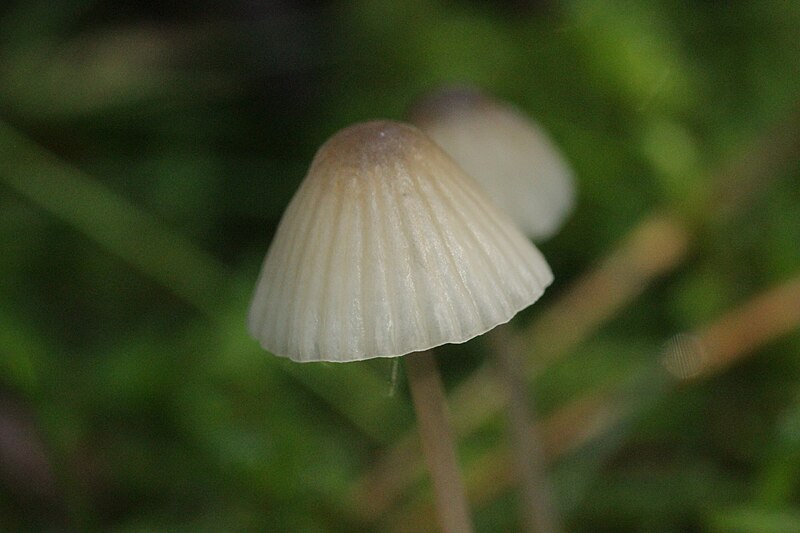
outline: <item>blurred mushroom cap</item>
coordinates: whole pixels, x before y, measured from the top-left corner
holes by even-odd
[[[263,265],[249,312],[248,331],[267,350],[296,361],[349,361],[398,356],[447,343],[461,343],[511,319],[519,311],[537,300],[552,280],[551,270],[538,250],[439,147],[413,126],[385,121],[356,124],[337,133],[318,150],[307,175],[284,213]]]
[[[443,87],[422,97],[410,110],[408,119],[433,139],[470,175],[477,180],[496,204],[506,211],[528,237],[538,241],[547,239],[556,233],[571,210],[574,202],[574,178],[567,163],[554,144],[540,127],[512,106],[500,102],[469,86]]]

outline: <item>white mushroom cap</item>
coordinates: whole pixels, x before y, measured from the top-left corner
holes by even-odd
[[[355,125],[338,132],[319,149],[304,180],[284,214],[263,265],[250,308],[248,326],[250,334],[268,351],[298,361],[352,361],[378,357],[398,356],[444,344],[463,342],[511,319],[519,311],[538,299],[553,277],[542,255],[501,211],[494,207],[482,191],[443,151],[415,127],[399,123],[375,121]]]
[[[544,131],[512,106],[496,101],[474,88],[457,86],[444,88],[423,97],[410,111],[410,120],[441,146],[463,169],[480,183],[494,202],[508,213],[526,235],[535,240],[544,240],[557,232],[574,203],[574,179],[568,164]]]

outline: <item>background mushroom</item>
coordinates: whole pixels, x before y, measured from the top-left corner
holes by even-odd
[[[568,164],[542,129],[512,106],[489,97],[474,86],[443,86],[421,97],[409,110],[409,120],[421,128],[453,157],[463,169],[480,183],[492,199],[511,216],[517,225],[533,240],[545,240],[558,230],[574,204],[574,180]],[[560,529],[546,477],[542,448],[536,428],[535,417],[524,379],[522,356],[502,332],[495,330],[489,338],[508,397],[508,411],[518,466],[523,487],[523,500],[528,528],[532,531],[551,533]]]
[[[467,509],[445,413],[444,396],[429,349],[442,344],[464,342],[504,322],[538,299],[552,279],[549,267],[536,248],[439,147],[413,126],[385,121],[356,124],[337,133],[319,149],[304,180],[287,209],[265,259],[249,312],[249,331],[265,349],[296,361],[352,361],[422,352],[407,358],[408,373],[427,459],[433,475],[442,527],[448,531],[463,531],[468,525]]]
[[[475,87],[466,85],[442,87],[422,96],[410,109],[408,118],[442,147],[471,176],[478,181],[495,203],[509,214],[526,235],[537,241],[546,239],[556,233],[573,206],[575,194],[573,174],[568,164],[543,129],[513,106],[490,97]]]

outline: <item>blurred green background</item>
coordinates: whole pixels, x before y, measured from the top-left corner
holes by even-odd
[[[779,307],[758,306],[741,324],[774,332],[745,347],[744,337],[725,338],[741,351],[736,360],[693,380],[677,381],[661,369],[665,343],[681,332],[698,331],[800,275],[800,3],[791,1],[681,2],[676,0],[533,2],[314,1],[138,2],[28,0],[4,2],[0,10],[0,524],[3,530],[94,530],[415,531],[435,529],[430,488],[422,468],[404,379],[392,396],[389,362],[297,365],[262,352],[244,331],[246,308],[262,259],[282,212],[321,142],[341,127],[370,118],[401,119],[415,97],[443,82],[470,82],[518,106],[550,131],[578,175],[578,207],[559,235],[541,246],[557,278],[546,295],[511,326],[529,334],[533,367],[549,333],[557,344],[573,318],[554,329],[538,319],[554,307],[570,318],[571,286],[617,251],[642,222],[661,212],[686,232],[676,259],[650,276],[621,276],[631,295],[587,326],[579,316],[609,303],[590,290],[576,316],[585,333],[539,365],[530,390],[547,425],[555,498],[569,532],[631,531],[800,532],[800,336],[797,332],[797,291]],[[512,531],[521,527],[516,497],[501,459],[508,446],[503,415],[495,412],[456,426],[479,531]],[[439,361],[459,418],[473,416],[458,389],[486,370],[486,347],[478,340],[442,351]],[[380,472],[406,449],[402,468]],[[664,251],[656,238],[652,254]]]

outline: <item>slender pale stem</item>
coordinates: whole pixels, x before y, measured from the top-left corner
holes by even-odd
[[[445,394],[439,373],[432,352],[426,351],[408,355],[404,358],[411,394],[418,419],[418,425],[424,454],[432,477],[438,515],[441,528],[445,533],[468,533],[473,531],[464,485],[458,465],[455,443],[451,429],[445,401]]]
[[[506,392],[507,412],[512,442],[512,451],[519,474],[523,518],[526,524],[527,531],[538,533],[555,533],[561,530],[558,514],[555,510],[546,471],[546,464],[543,446],[531,399],[528,393],[525,380],[525,367],[504,326],[500,326],[487,334],[497,364],[499,377]]]

